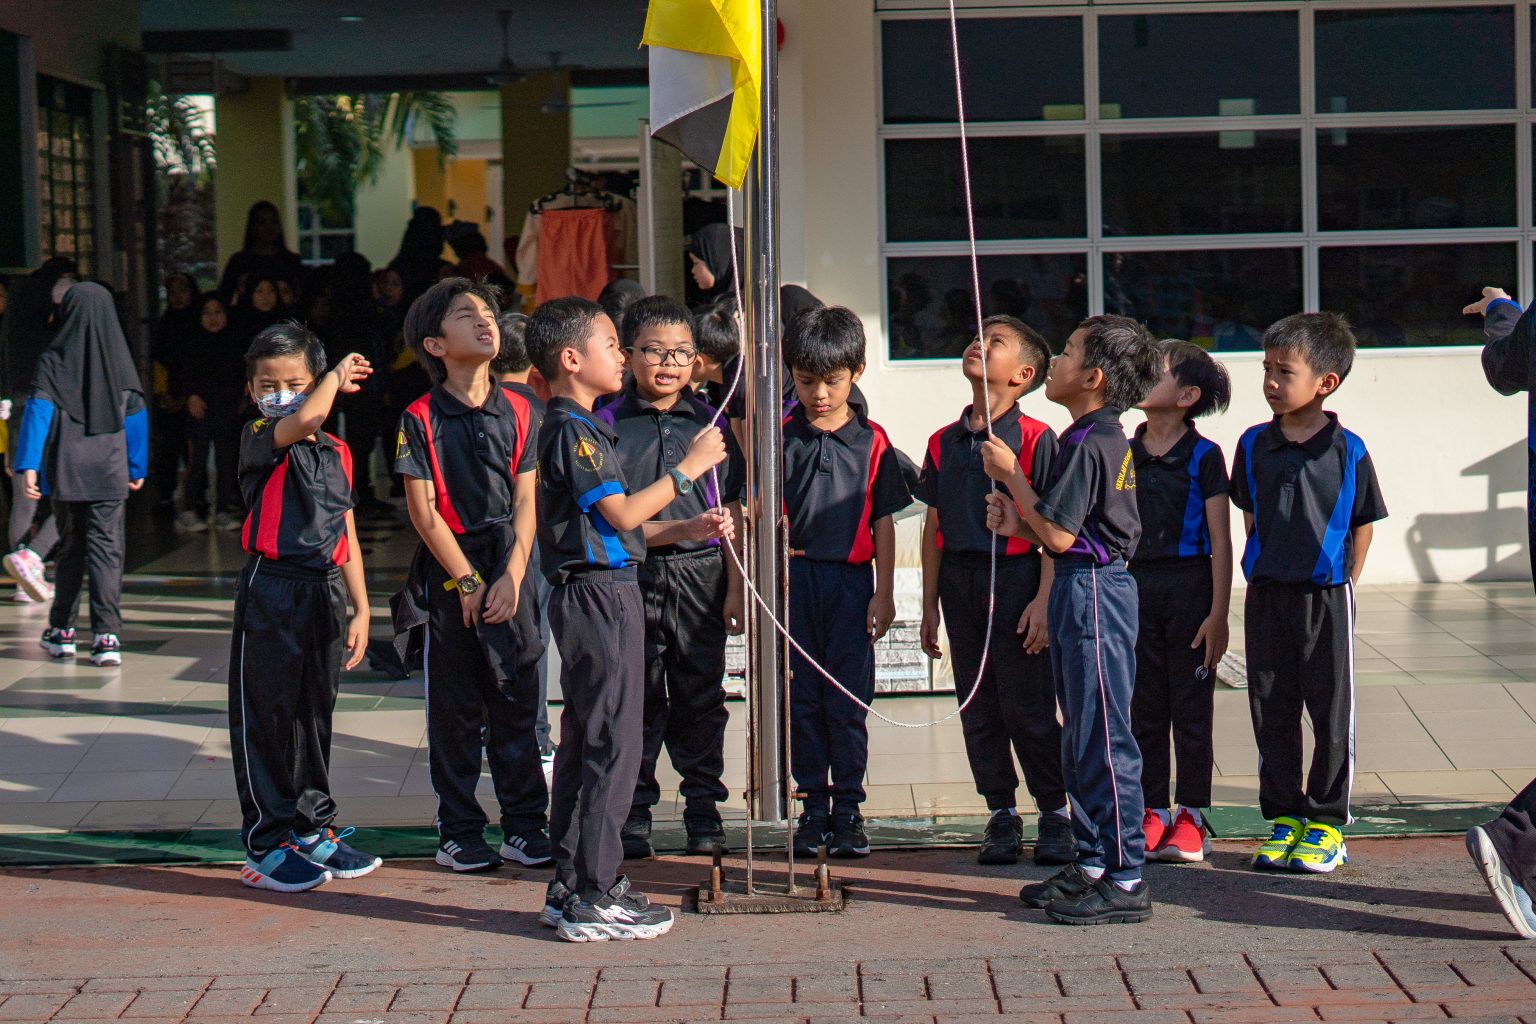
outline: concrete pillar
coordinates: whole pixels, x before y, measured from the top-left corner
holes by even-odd
[[[553,96],[563,105],[569,100],[570,75],[567,70],[534,75],[516,84],[502,86],[500,90],[503,181],[502,193],[506,230],[509,235],[521,232],[528,209],[532,202],[549,192],[563,187],[565,170],[570,164],[571,138],[570,116],[568,109],[546,112],[544,106]]]
[[[242,246],[248,209],[255,201],[266,200],[276,204],[281,214],[288,248],[297,249],[296,169],[292,106],[280,77],[258,77],[249,79],[250,88],[244,94],[216,97],[215,119],[219,156],[215,190],[215,219],[218,256],[221,267]]]

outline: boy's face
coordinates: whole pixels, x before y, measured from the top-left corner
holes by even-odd
[[[837,415],[846,407],[853,384],[862,376],[863,365],[851,372],[840,368],[824,376],[798,367],[791,367],[798,400],[813,420]]]
[[[1047,399],[1060,404],[1066,404],[1082,393],[1101,385],[1102,375],[1096,370],[1083,369],[1084,336],[1081,328],[1069,337],[1061,354],[1053,358],[1045,383],[1045,391]],[[1100,379],[1099,385],[1092,379],[1096,373]]]
[[[1319,374],[1299,352],[1293,350],[1265,348],[1263,364],[1265,397],[1273,413],[1282,416],[1299,411],[1313,402],[1317,402],[1337,388],[1339,380],[1335,373]]]
[[[494,313],[483,299],[476,295],[466,293],[458,296],[453,300],[441,323],[438,335],[424,338],[424,347],[427,352],[449,363],[475,365],[489,362],[499,353],[500,337]]]
[[[641,330],[629,352],[629,368],[634,377],[637,392],[642,397],[652,401],[676,394],[690,384],[697,354],[690,327],[685,324],[649,325]]]
[[[314,387],[315,380],[302,353],[263,358],[257,361],[248,384],[248,391],[253,402],[257,402],[261,396],[284,391],[307,393]]]
[[[606,314],[600,314],[592,320],[583,350],[569,346],[561,352],[561,360],[565,370],[576,380],[599,395],[617,392],[622,389],[626,363],[613,322]]]
[[[1144,410],[1166,410],[1191,407],[1198,398],[1201,389],[1192,386],[1188,387],[1180,385],[1170,366],[1169,360],[1165,357],[1162,361],[1162,372],[1159,381],[1137,408]]]
[[[1007,384],[1011,388],[1025,387],[1034,380],[1035,369],[1025,361],[1022,341],[1004,325],[994,325],[985,329],[982,338],[972,342],[967,348],[963,357],[962,368],[967,379],[973,383],[983,381],[995,385]]]

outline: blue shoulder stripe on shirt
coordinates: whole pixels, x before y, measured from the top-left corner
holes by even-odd
[[[1253,507],[1252,517],[1253,527],[1246,540],[1242,564],[1245,578],[1250,578],[1260,554],[1261,544],[1259,539],[1258,504],[1256,497],[1257,488],[1253,465],[1254,445],[1257,437],[1270,424],[1258,424],[1246,430],[1239,440],[1239,447],[1243,455],[1249,502]]]
[[[1200,487],[1200,468],[1204,458],[1215,446],[1212,441],[1202,438],[1196,442],[1188,461],[1189,485],[1178,552],[1180,557],[1193,557],[1210,553],[1210,541],[1205,514],[1205,499]]]
[[[617,481],[605,481],[592,488],[575,499],[578,506],[583,513],[589,513],[595,504],[603,498],[612,495],[623,493],[623,487]]]
[[[1351,432],[1341,429],[1345,442],[1345,460],[1338,497],[1332,510],[1322,540],[1318,559],[1312,574],[1312,581],[1320,585],[1329,586],[1345,582],[1345,550],[1358,482],[1357,466],[1366,453],[1362,439]]]

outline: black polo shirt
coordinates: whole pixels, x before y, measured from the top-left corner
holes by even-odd
[[[541,567],[550,581],[557,584],[596,571],[625,568],[645,561],[645,543],[642,528],[618,532],[595,506],[605,496],[629,493],[616,446],[617,438],[610,425],[568,397],[553,397],[539,437],[539,543]]]
[[[631,383],[617,401],[607,405],[595,415],[615,432],[618,457],[626,479],[639,488],[660,479],[679,464],[696,435],[710,426],[717,415],[714,408],[684,391],[670,409],[663,410],[638,395]],[[689,519],[723,504],[741,501],[745,488],[745,462],[732,431],[723,421],[720,425],[727,449],[727,459],[718,465],[716,473],[705,473],[688,494],[678,496],[653,520],[672,521]],[[686,541],[650,549],[658,554],[703,550],[719,546],[718,538],[702,542]]]
[[[1234,459],[1231,480],[1233,503],[1254,518],[1241,563],[1249,583],[1310,583],[1325,587],[1340,585],[1349,580],[1353,564],[1351,530],[1386,517],[1387,512],[1371,460],[1361,438],[1339,425],[1336,414],[1329,412],[1326,425],[1302,443],[1286,439],[1278,418],[1249,428],[1241,437]]]
[[[342,440],[323,432],[282,449],[275,446],[274,435],[278,420],[262,418],[249,422],[241,432],[238,481],[249,512],[241,532],[242,547],[251,554],[312,569],[327,570],[344,564],[350,557],[344,514],[352,508],[352,462],[349,448]]]
[[[845,425],[832,433],[812,427],[799,407],[783,421],[783,499],[789,520],[789,548],[812,560],[866,564],[874,558],[873,523],[910,505],[911,497],[889,438],[881,427],[864,417],[858,407],[852,407],[853,414]]]
[[[515,477],[534,470],[534,446],[529,443],[532,412],[527,401],[493,386],[481,408],[467,406],[440,384],[407,407],[400,421],[394,470],[397,474],[434,482],[436,509],[455,534],[477,533],[511,521]]]
[[[1112,406],[1105,406],[1076,420],[1061,436],[1059,448],[1035,508],[1041,516],[1076,536],[1068,550],[1056,556],[1059,560],[1091,562],[1102,565],[1127,558],[1138,542],[1141,530],[1136,498],[1136,473],[1131,451],[1119,420],[1124,411]]]
[[[986,525],[986,497],[994,489],[982,460],[982,446],[988,438],[986,429],[973,430],[968,426],[972,407],[967,406],[958,421],[936,432],[930,439],[915,496],[939,512],[938,546],[941,551],[991,553],[994,536]],[[1013,451],[1032,486],[1038,488],[1046,478],[1057,449],[1056,435],[1047,425],[1021,413],[1017,403],[991,423],[993,434]],[[1034,547],[1022,538],[1010,537],[999,553],[1011,556],[1029,553]]]
[[[1142,533],[1131,559],[1137,565],[1211,555],[1211,541],[1206,516],[1206,501],[1228,494],[1230,487],[1223,453],[1216,444],[1203,436],[1190,424],[1181,438],[1162,456],[1151,455],[1144,442],[1146,424],[1138,425],[1131,442],[1136,478],[1136,497]]]
[[[547,413],[547,405],[532,386],[524,382],[506,381],[500,383],[502,390],[510,397],[519,397],[528,403],[531,413],[528,435],[532,447],[537,448],[537,441],[542,423]]]

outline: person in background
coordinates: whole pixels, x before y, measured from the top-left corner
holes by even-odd
[[[694,306],[711,303],[734,295],[732,231],[725,223],[708,224],[690,236],[687,252],[690,272],[694,288],[690,298]],[[742,251],[743,231],[739,227],[735,231],[735,252]]]
[[[444,232],[441,215],[434,207],[422,206],[415,209],[405,229],[399,250],[388,266],[400,275],[404,290],[404,300],[407,306],[423,293],[447,271],[451,271],[452,265],[443,260]]]
[[[182,490],[182,507],[175,520],[178,530],[200,532],[208,530],[211,511],[233,517],[240,502],[237,483],[239,414],[243,404],[237,376],[241,351],[229,328],[229,318],[223,300],[215,293],[208,293],[198,302],[199,328],[188,351],[171,376],[169,389],[185,403],[188,466]],[[211,448],[215,465],[215,491],[211,505],[208,499],[208,459]],[[226,520],[221,527],[231,528]]]
[[[154,414],[151,419],[151,443],[152,457],[150,478],[157,491],[156,508],[173,515],[179,470],[188,450],[184,397],[173,393],[171,383],[179,366],[187,359],[200,329],[197,286],[190,274],[176,272],[165,278],[165,309],[156,324],[151,346],[153,369]]]
[[[230,258],[220,279],[218,291],[227,305],[233,303],[237,295],[248,292],[257,280],[264,278],[276,281],[287,281],[291,287],[304,269],[300,257],[286,247],[281,217],[277,207],[269,201],[263,200],[253,204],[249,209],[242,248]]]
[[[629,306],[645,296],[644,288],[636,281],[626,278],[616,278],[605,286],[597,300],[615,325],[620,325]]]
[[[475,224],[469,222],[455,221],[445,229],[446,240],[459,260],[455,273],[468,279],[492,285],[509,293],[514,284],[503,267],[490,256],[488,242]]]

